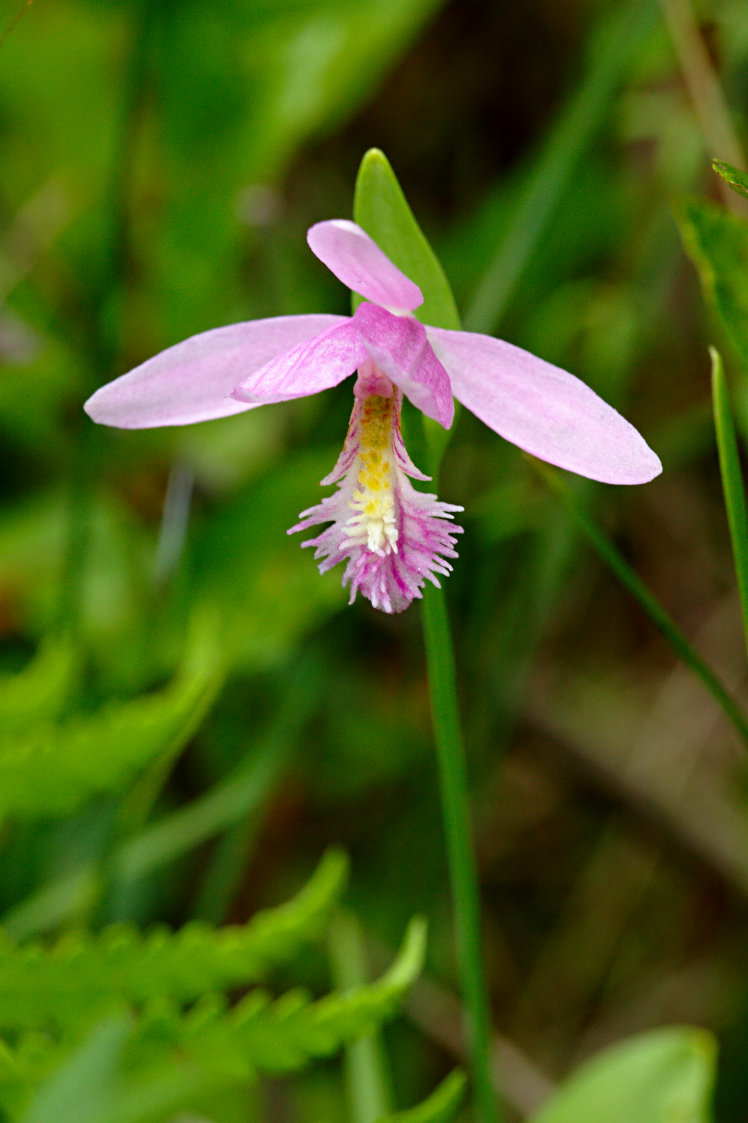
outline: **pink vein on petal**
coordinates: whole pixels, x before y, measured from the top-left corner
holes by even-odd
[[[231,395],[239,401],[258,404],[282,401],[313,394],[336,385],[351,374],[366,358],[366,349],[350,318],[336,318],[338,322],[314,336],[272,359],[234,387]]]

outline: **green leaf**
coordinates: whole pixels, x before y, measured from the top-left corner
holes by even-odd
[[[101,1123],[111,1109],[118,1085],[118,1073],[126,1041],[131,1028],[125,1018],[118,1018],[106,1022],[94,1028],[89,1036],[72,1055],[40,1088],[28,1110],[23,1116],[22,1123],[58,1123],[75,1119],[77,1123]]]
[[[123,1003],[137,1007],[156,1000],[191,1001],[210,991],[229,989],[262,979],[273,965],[291,960],[307,942],[321,935],[330,911],[343,888],[348,864],[343,853],[331,850],[322,861],[308,884],[296,897],[284,905],[258,913],[246,926],[233,926],[217,930],[195,922],[173,933],[161,928],[145,935],[125,926],[114,926],[96,934],[69,933],[51,947],[37,942],[16,947],[6,938],[0,942],[0,1025],[7,1029],[29,1029],[70,1028],[112,1011]]]
[[[710,348],[712,363],[712,383],[714,416],[720,466],[742,612],[744,635],[748,646],[748,519],[746,513],[745,492],[735,427],[721,356],[715,348]]]
[[[381,1118],[377,1123],[451,1123],[462,1102],[466,1086],[466,1075],[460,1070],[454,1070],[426,1100],[416,1107]]]
[[[51,637],[41,644],[35,656],[19,674],[0,676],[0,735],[5,738],[25,730],[31,725],[58,718],[68,701],[78,668],[79,660],[70,641],[63,637]]]
[[[606,1050],[581,1067],[533,1119],[533,1123],[638,1123],[705,1123],[709,1117],[709,1101],[715,1073],[715,1041],[707,1031],[688,1027],[675,1027],[645,1033]]]
[[[714,159],[712,162],[712,167],[735,192],[748,199],[748,175],[729,163]]]
[[[699,199],[688,199],[679,207],[678,218],[684,244],[698,271],[705,301],[716,314],[726,334],[742,363],[748,365],[748,224],[738,217],[712,203]]]
[[[420,286],[425,302],[415,313],[422,322],[442,328],[460,329],[460,320],[452,292],[441,265],[416,221],[393,170],[384,154],[379,149],[371,149],[365,155],[360,166],[355,186],[354,207],[354,219],[369,234],[400,269]]]
[[[221,684],[223,672],[216,645],[202,631],[194,635],[182,666],[170,685],[160,691],[125,702],[111,702],[92,714],[78,714],[61,723],[47,721],[10,736],[0,732],[0,817],[10,815],[26,818],[68,814],[91,796],[122,789],[146,765],[158,758],[167,759],[184,746],[204,717]]]

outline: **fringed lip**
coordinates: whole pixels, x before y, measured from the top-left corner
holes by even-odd
[[[455,539],[462,530],[452,519],[463,508],[440,501],[435,495],[416,491],[409,478],[427,479],[412,462],[404,446],[400,424],[402,394],[372,362],[361,370],[355,388],[355,400],[345,444],[336,466],[322,483],[337,483],[337,491],[300,515],[300,522],[288,531],[293,534],[325,523],[329,524],[320,534],[302,544],[313,547],[321,574],[345,561],[342,583],[349,588],[351,604],[359,592],[376,608],[388,613],[403,612],[414,600],[420,598],[427,580],[439,587],[439,577],[451,573],[450,559],[456,558]]]

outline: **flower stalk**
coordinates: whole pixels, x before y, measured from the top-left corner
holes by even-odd
[[[459,980],[466,1011],[466,1026],[475,1104],[475,1118],[482,1123],[500,1123],[503,1117],[491,1074],[491,1022],[482,951],[479,885],[473,847],[467,773],[457,694],[455,660],[444,595],[440,589],[430,589],[422,602],[422,615],[443,820],[454,912]]]

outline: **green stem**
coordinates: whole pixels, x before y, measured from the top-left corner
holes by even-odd
[[[479,886],[473,850],[467,776],[456,686],[456,671],[451,634],[444,597],[441,591],[433,589],[422,600],[422,614],[448,862],[455,917],[458,963],[461,991],[467,1014],[470,1060],[474,1089],[476,1119],[483,1123],[499,1123],[502,1114],[491,1076],[490,1051],[491,1029],[481,943]]]
[[[572,491],[554,470],[530,458],[533,467],[560,500],[579,528],[622,584],[631,592],[683,662],[693,670],[729,719],[742,741],[748,746],[748,719],[719,678],[697,652],[663,607],[635,573],[585,509],[578,502]]]

